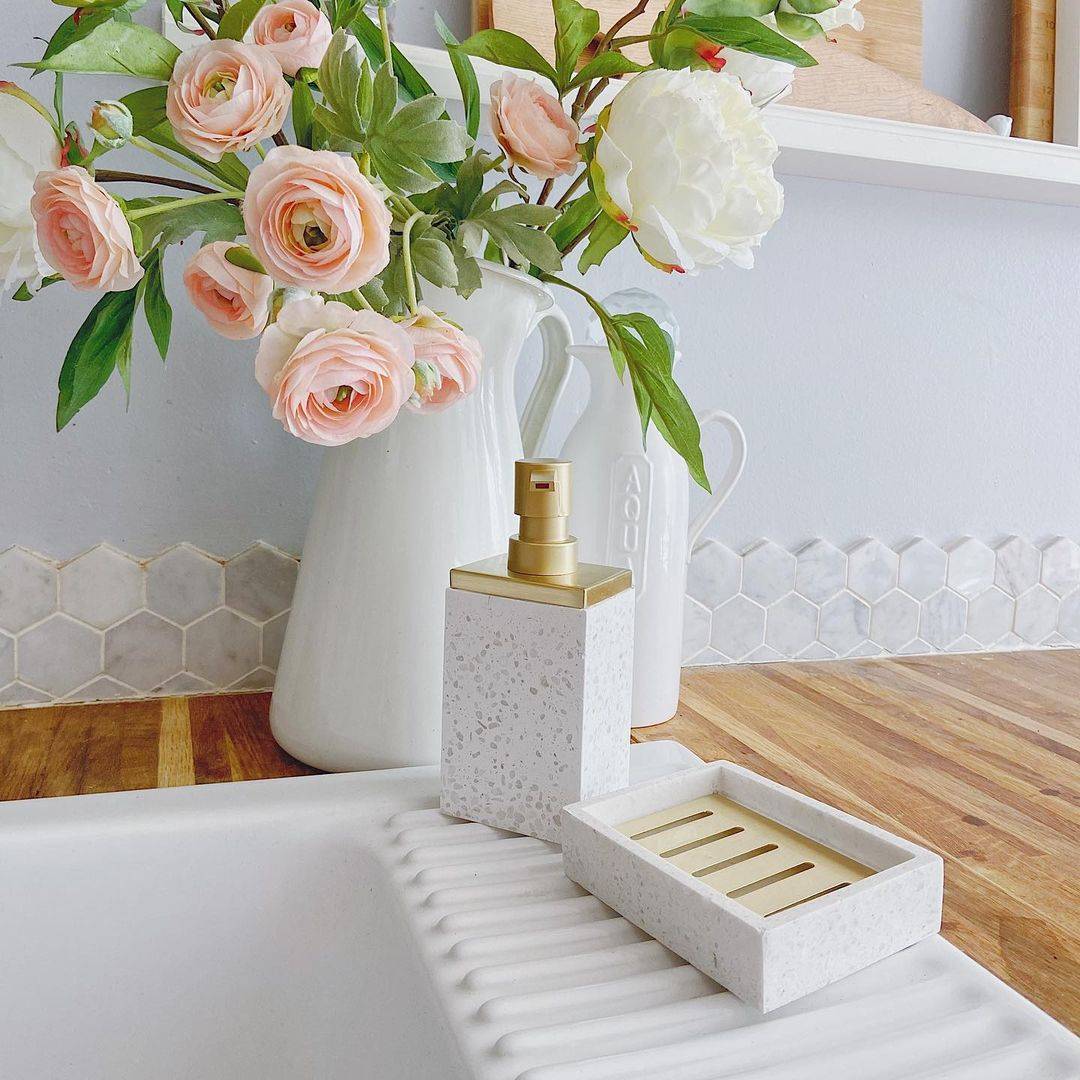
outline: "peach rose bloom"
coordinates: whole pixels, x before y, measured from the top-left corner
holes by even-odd
[[[272,279],[266,275],[230,263],[226,257],[229,250],[237,245],[222,240],[203,247],[190,261],[184,272],[184,282],[193,305],[204,315],[212,328],[224,337],[235,340],[253,339],[261,334],[268,320],[270,299],[274,286]]]
[[[135,251],[130,227],[119,205],[82,167],[68,166],[58,170],[40,173],[35,180],[30,210],[35,220],[38,244],[45,260],[71,284],[79,290],[128,291],[142,279],[144,272]]]
[[[256,359],[256,378],[273,402],[273,414],[293,436],[317,445],[336,446],[376,434],[391,425],[413,392],[415,355],[410,337],[398,324],[372,311],[355,311],[340,302],[325,302],[320,296],[288,301],[273,324],[265,330]]]
[[[210,162],[219,162],[225,153],[247,150],[280,131],[285,122],[291,102],[291,90],[276,59],[267,51],[250,44],[229,40],[215,40],[183,53],[177,60],[168,87],[166,102],[167,117],[178,140],[187,148]]]
[[[425,393],[419,392],[410,399],[410,408],[420,412],[435,412],[444,410],[462,398],[474,392],[478,385],[482,363],[482,350],[477,340],[425,307],[421,307],[417,314],[403,324],[412,341],[417,362],[426,361],[438,371],[442,383]]]
[[[353,158],[328,151],[313,151],[299,146],[275,147],[250,175],[243,204],[245,229],[251,248],[276,281],[317,291],[343,293],[367,284],[388,265],[392,216],[379,190],[361,173]]]
[[[507,72],[501,80],[494,83],[490,88],[491,124],[494,136],[511,162],[541,179],[548,180],[572,172],[581,160],[578,144],[580,139],[579,128],[566,112],[559,100],[532,81]]]
[[[331,41],[333,31],[329,19],[309,0],[280,0],[262,7],[251,24],[251,36],[253,43],[264,48],[277,59],[286,75],[295,76],[302,67],[318,68]]]

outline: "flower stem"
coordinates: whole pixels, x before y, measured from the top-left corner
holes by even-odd
[[[54,92],[54,107],[56,114],[58,126],[58,132],[63,132],[65,128],[64,109],[64,77],[62,73],[56,71],[55,75]]]
[[[131,144],[169,164],[173,167],[181,170],[201,180],[215,179],[212,175],[200,170],[189,164],[183,159],[170,154],[142,136],[133,136],[130,141]]]
[[[370,311],[374,311],[373,307],[359,289],[355,289],[350,292],[349,295],[359,306],[362,309]]]
[[[95,171],[95,179],[102,183],[138,182],[161,186],[166,186],[202,194],[210,194],[214,193],[211,188],[183,180],[129,172],[99,169]]]
[[[413,315],[417,314],[418,309],[417,286],[412,262],[411,245],[411,232],[416,222],[425,215],[418,211],[405,222],[402,234],[402,253],[405,271],[405,280],[409,310]]]
[[[387,7],[383,4],[379,4],[378,10],[379,16],[379,24],[382,36],[385,61],[392,64],[393,60],[392,47],[392,43],[389,26]]]
[[[235,189],[197,195],[190,198],[183,198],[130,212],[127,216],[129,221],[137,220],[175,209],[181,206],[193,206],[218,201],[234,199],[242,199],[244,193]]]
[[[598,81],[585,98],[582,107],[582,114],[587,113],[588,110],[600,96],[609,84],[610,79],[605,78]]]
[[[184,6],[193,17],[210,40],[216,39],[216,32],[212,24],[206,17],[192,0],[184,0]]]
[[[597,52],[610,46],[619,32],[631,22],[646,12],[649,0],[639,0],[638,4],[618,20],[613,25],[603,36],[597,46]]]
[[[543,205],[547,203],[553,189],[555,182],[554,178],[546,180],[537,198],[537,205]]]
[[[575,193],[587,179],[587,170],[583,168],[575,179],[566,190],[554,204],[554,209],[561,209],[568,203]]]
[[[576,247],[588,237],[601,219],[599,217],[591,222],[571,241],[560,250],[563,256],[570,254]]]
[[[255,143],[253,147],[259,156],[261,160],[266,160],[267,152],[260,143]]]

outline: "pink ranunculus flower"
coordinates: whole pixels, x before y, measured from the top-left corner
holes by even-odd
[[[533,81],[508,73],[490,87],[492,131],[495,137],[511,162],[539,178],[546,180],[570,173],[582,159],[579,148],[580,130],[559,101]]]
[[[280,0],[262,7],[251,24],[251,41],[269,51],[278,61],[286,75],[295,76],[302,67],[317,68],[321,63],[331,40],[333,32],[329,19],[309,0]]]
[[[225,256],[236,244],[219,240],[204,247],[190,260],[184,272],[184,282],[193,304],[205,317],[212,328],[224,337],[235,340],[258,338],[266,326],[274,283],[268,276],[229,262]]]
[[[118,292],[130,290],[142,279],[144,272],[135,251],[130,227],[120,207],[104,189],[81,167],[67,166],[54,171],[40,173],[35,180],[31,211],[36,223],[38,245],[46,261],[77,289]]]
[[[352,157],[294,146],[275,147],[250,175],[243,204],[244,227],[252,250],[276,281],[317,291],[344,293],[365,285],[388,266],[392,216],[380,192],[361,172]]]
[[[415,354],[410,337],[398,324],[372,311],[354,311],[346,305],[315,296],[287,302],[272,325],[265,330],[256,360],[256,377],[273,402],[273,414],[293,436],[317,445],[336,446],[376,434],[391,425],[413,392]]]
[[[287,117],[292,94],[278,62],[270,52],[253,45],[231,40],[215,40],[182,54],[176,62],[167,90],[166,113],[176,138],[186,147],[210,162],[219,162],[225,153],[247,150],[280,131]]]
[[[430,363],[437,371],[440,377],[439,385],[413,395],[409,403],[411,408],[420,412],[435,412],[444,410],[462,398],[474,392],[478,385],[482,363],[482,350],[477,340],[425,307],[421,307],[417,314],[403,324],[412,341],[417,361]]]

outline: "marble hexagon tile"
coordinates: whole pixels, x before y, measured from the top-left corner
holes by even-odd
[[[1040,544],[1012,535],[993,546],[969,535],[942,546],[920,536],[894,549],[874,538],[861,539],[845,549],[819,538],[792,552],[764,538],[739,553],[711,538],[702,542],[695,551],[689,568],[684,627],[684,656],[686,664],[749,663],[791,659],[809,660],[1080,645],[1080,543],[1059,536]]]
[[[262,542],[226,559],[218,558],[185,543],[143,560],[103,543],[63,563],[15,546],[0,553],[0,707],[67,701],[90,701],[167,694],[193,694],[242,689],[262,690],[272,688],[297,575],[298,559]]]

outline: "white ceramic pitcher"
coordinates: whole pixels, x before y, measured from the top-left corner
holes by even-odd
[[[587,407],[567,439],[561,454],[574,462],[573,533],[578,536],[584,561],[631,568],[637,595],[632,725],[642,727],[665,723],[677,712],[682,654],[683,612],[689,556],[698,538],[736,487],[745,465],[747,450],[745,433],[735,418],[717,409],[699,416],[700,425],[719,424],[729,432],[734,455],[721,479],[710,476],[714,492],[693,522],[689,523],[689,474],[683,460],[652,427],[643,447],[641,424],[629,378],[620,383],[606,346],[575,346],[570,353],[586,366],[592,388]]]
[[[440,750],[444,601],[450,569],[504,551],[512,528],[513,462],[538,448],[571,367],[569,324],[545,287],[529,277],[485,263],[483,288],[466,301],[449,291],[426,290],[425,302],[480,340],[485,358],[478,392],[445,412],[421,415],[405,410],[385,433],[326,451],[271,707],[272,731],[282,747],[305,763],[330,771],[378,769],[437,762]],[[537,328],[542,334],[545,354],[540,377],[519,427],[514,398],[514,371],[525,339]]]

